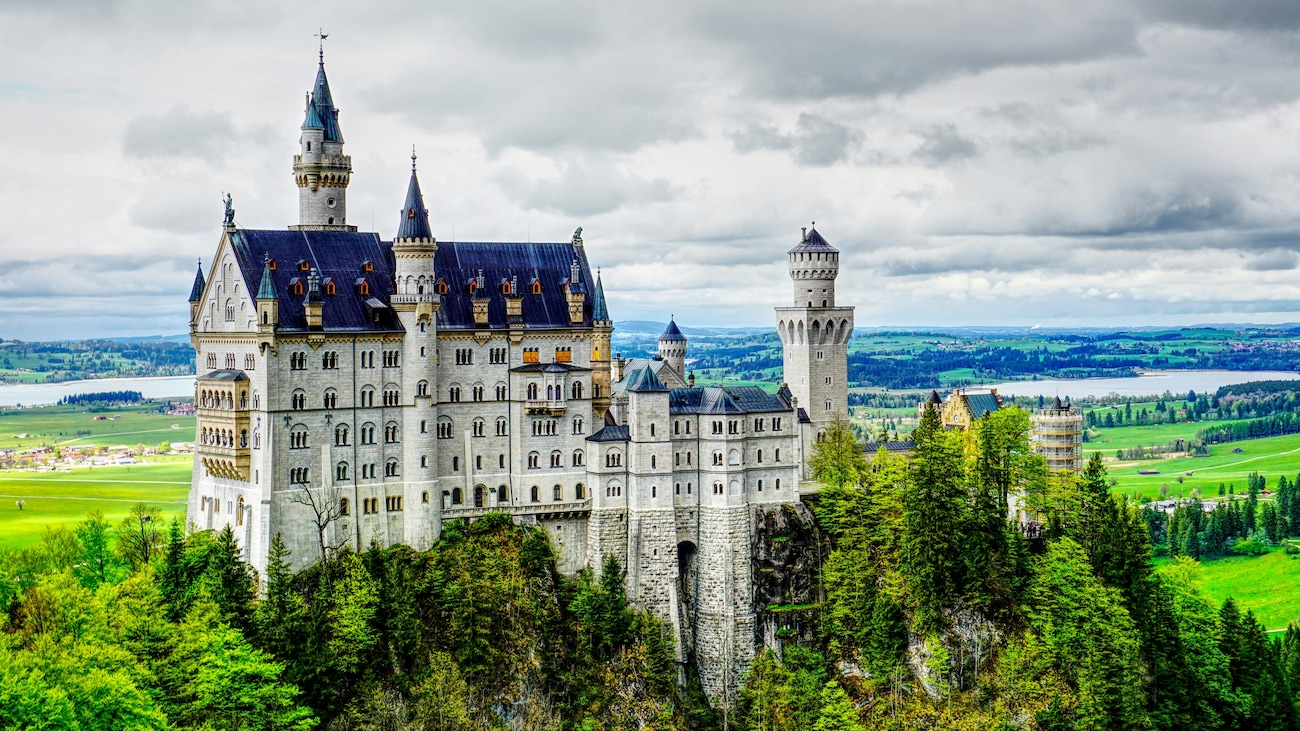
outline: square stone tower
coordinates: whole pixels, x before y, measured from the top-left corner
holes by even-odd
[[[848,399],[847,366],[847,345],[854,327],[854,307],[836,307],[835,298],[835,281],[838,274],[838,252],[813,228],[804,230],[800,243],[788,252],[789,273],[793,282],[793,307],[776,307],[777,331],[783,345],[784,381],[815,426],[814,433],[820,433],[838,416],[847,415]]]

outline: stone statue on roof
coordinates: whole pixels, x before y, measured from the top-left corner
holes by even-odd
[[[576,246],[580,246],[583,244],[582,233],[583,230],[582,227],[578,227],[575,231],[573,235],[571,243]]]
[[[233,207],[232,197],[228,192],[225,197],[225,211],[224,224],[233,224],[235,211]]]

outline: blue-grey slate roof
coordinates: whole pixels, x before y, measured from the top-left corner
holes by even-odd
[[[203,274],[202,268],[200,263],[197,270],[191,292],[189,298],[189,302],[193,303],[201,300],[205,286],[205,280]]]
[[[578,260],[581,281],[590,281],[590,270],[583,247],[569,243],[508,243],[440,242],[435,257],[435,276],[446,283],[449,289],[437,314],[439,328],[462,329],[483,329],[474,322],[472,299],[467,284],[482,272],[485,282],[491,283],[518,277],[522,299],[522,325],[527,328],[558,328],[591,327],[593,305],[589,298],[585,301],[582,322],[575,324],[570,321],[567,297],[563,285],[570,277],[571,261]],[[488,328],[503,328],[507,326],[505,298],[498,287],[489,286],[483,289],[488,298]],[[536,279],[542,293],[533,295],[531,284]]]
[[[553,363],[531,363],[510,369],[512,373],[549,373],[582,372],[590,371],[592,369],[568,363],[551,362]]]
[[[405,202],[396,236],[396,238],[416,239],[421,238],[432,238],[428,213],[424,203],[416,172],[413,165]]]
[[[997,411],[1000,407],[997,397],[991,394],[962,394],[970,411],[972,419],[978,419],[993,411]]]
[[[197,380],[204,381],[247,381],[249,379],[245,372],[241,370],[231,369],[218,369],[199,376]]]
[[[277,291],[275,286],[273,273],[270,268],[269,253],[264,254],[264,266],[256,296],[256,299],[263,300],[272,300],[277,299]]]
[[[334,105],[322,60],[318,67],[318,71],[313,90],[309,98],[307,111],[302,129],[324,129],[323,140],[343,143],[343,139],[337,118],[338,113]]]
[[[599,442],[628,441],[631,438],[628,425],[607,424],[601,429],[587,438],[586,441]]]
[[[251,280],[267,268],[259,266],[267,255],[277,266],[271,274],[278,302],[280,332],[307,331],[303,304],[304,296],[292,294],[290,282],[296,278],[305,284],[308,272],[299,270],[297,262],[304,261],[321,275],[338,283],[335,295],[323,295],[323,326],[326,331],[404,331],[393,311],[385,305],[394,289],[392,246],[380,240],[377,234],[335,230],[316,231],[239,229],[229,235],[248,291],[259,291],[262,283]],[[370,295],[362,295],[356,283],[363,279],[368,283]],[[373,263],[373,272],[362,271],[366,262]]]
[[[788,412],[791,408],[789,400],[780,393],[772,395],[755,386],[743,387],[700,387],[671,389],[669,396],[670,414],[730,414]]]
[[[838,252],[813,228],[811,228],[801,242],[787,253],[800,252]]]
[[[659,336],[658,341],[685,341],[686,339],[676,324],[674,319],[670,319],[670,321],[662,334]]]
[[[641,367],[627,376],[626,392],[646,393],[655,392],[668,392],[669,390],[658,378],[651,367]]]
[[[597,276],[593,307],[593,321],[609,322],[610,318],[607,307],[602,284],[599,273]]]

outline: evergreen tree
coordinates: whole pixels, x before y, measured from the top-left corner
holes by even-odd
[[[221,620],[241,631],[251,629],[253,608],[252,601],[256,597],[257,581],[253,568],[242,561],[242,554],[231,528],[228,524],[219,532],[213,545],[204,579],[204,586],[217,606]]]
[[[265,598],[257,604],[254,621],[259,646],[279,658],[288,659],[296,655],[305,618],[303,600],[292,588],[293,575],[287,560],[290,553],[278,533],[272,538],[267,565],[267,588]]]
[[[830,680],[825,683],[821,697],[821,710],[813,727],[813,731],[865,731],[865,727],[861,724],[859,715],[851,700],[836,680]]]
[[[903,497],[903,530],[900,570],[906,589],[907,600],[913,612],[913,625],[918,632],[926,634],[938,631],[943,625],[942,611],[958,596],[960,589],[958,578],[963,569],[959,562],[963,549],[961,532],[966,523],[961,450],[956,436],[943,430],[936,409],[928,406],[914,435],[916,444]]]
[[[96,510],[90,513],[87,518],[77,525],[75,533],[80,550],[80,556],[74,567],[74,573],[83,586],[91,590],[114,579],[121,567],[121,563],[112,551],[112,528],[101,512]]]
[[[187,595],[189,584],[185,569],[185,554],[186,546],[184,534],[179,519],[174,517],[169,526],[168,535],[162,566],[158,575],[158,584],[167,607],[168,617],[173,621],[179,621],[188,611]]]

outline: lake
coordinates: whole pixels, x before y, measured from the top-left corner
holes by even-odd
[[[145,398],[158,399],[193,398],[195,376],[164,377],[116,378],[73,381],[48,384],[22,384],[0,385],[0,407],[49,405],[57,402],[65,396],[88,393],[119,391],[139,391]]]
[[[1099,397],[1115,394],[1122,396],[1143,396],[1160,395],[1167,391],[1185,398],[1188,391],[1213,393],[1222,386],[1253,381],[1278,380],[1300,380],[1300,373],[1281,371],[1170,370],[1145,372],[1141,376],[1121,378],[1059,379],[1042,379],[1035,381],[1019,381],[990,384],[1000,395],[1015,396],[1058,396],[1078,399],[1090,396]]]

